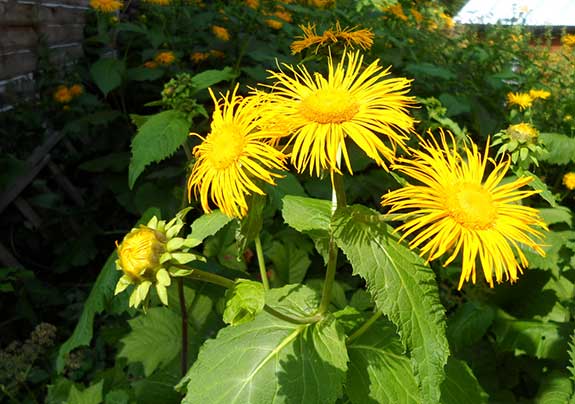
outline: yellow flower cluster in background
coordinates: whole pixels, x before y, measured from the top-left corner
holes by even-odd
[[[123,2],[119,0],[90,0],[90,6],[95,10],[104,13],[111,13],[115,12],[119,10],[123,7]]]
[[[566,34],[561,37],[561,42],[564,46],[571,47],[575,47],[575,34]]]
[[[57,88],[53,94],[53,99],[57,102],[62,104],[66,104],[72,101],[72,99],[82,94],[83,92],[83,86],[79,84],[75,84],[69,87],[65,85],[61,85],[57,87]]]
[[[314,51],[316,54],[321,47],[333,45],[338,43],[342,43],[346,47],[352,48],[359,47],[364,50],[370,49],[373,44],[374,33],[368,29],[344,28],[343,30],[338,20],[334,28],[330,28],[324,31],[322,35],[318,35],[315,24],[309,24],[306,26],[300,26],[304,35],[297,37],[300,38],[291,44],[292,54],[297,54],[308,48],[316,47]]]

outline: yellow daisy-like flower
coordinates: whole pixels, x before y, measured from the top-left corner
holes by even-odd
[[[53,95],[54,100],[59,103],[64,104],[68,103],[72,100],[73,96],[73,95],[68,87],[64,85],[59,85]]]
[[[171,65],[176,59],[176,58],[173,52],[169,51],[161,51],[154,57],[154,61],[161,65]]]
[[[538,136],[538,130],[528,123],[520,123],[518,124],[510,125],[507,130],[507,133],[512,140],[515,140],[520,143],[529,143],[535,141]]]
[[[270,18],[265,20],[266,25],[267,25],[271,28],[277,30],[281,29],[283,27],[283,23],[282,22],[275,19]]]
[[[382,10],[384,12],[390,13],[403,21],[408,21],[408,17],[405,14],[401,4],[397,2],[397,4],[388,7]]]
[[[571,190],[575,189],[575,172],[570,172],[566,174],[563,177],[562,181],[566,188],[570,190]]]
[[[409,210],[399,215],[399,220],[409,219],[396,230],[405,232],[402,237],[414,236],[410,243],[411,248],[421,247],[421,256],[426,256],[429,262],[445,254],[449,255],[444,267],[453,261],[460,252],[463,260],[459,286],[459,290],[465,281],[476,281],[476,260],[480,261],[486,281],[492,286],[494,281],[501,283],[504,278],[514,283],[528,262],[518,244],[524,244],[544,256],[542,248],[534,239],[542,239],[543,233],[535,227],[547,229],[536,209],[515,203],[538,192],[519,189],[532,181],[533,177],[524,177],[501,184],[510,166],[510,160],[497,162],[488,158],[489,142],[483,157],[472,142],[470,148],[465,148],[465,156],[460,155],[455,146],[449,147],[444,132],[441,132],[441,141],[420,139],[421,150],[412,150],[412,158],[399,160],[392,167],[418,181],[421,185],[409,185],[389,193],[383,197],[382,206],[391,206],[390,213]],[[493,170],[486,175],[487,161],[493,164]],[[454,145],[453,136],[449,134]]]
[[[348,170],[353,173],[344,141],[348,136],[372,159],[379,165],[386,167],[383,159],[393,162],[397,145],[403,148],[409,132],[413,130],[414,119],[407,114],[407,108],[413,106],[415,98],[405,95],[409,90],[410,80],[403,78],[382,79],[389,74],[389,69],[383,69],[377,60],[366,67],[362,67],[363,57],[358,53],[347,52],[335,67],[331,57],[328,58],[328,73],[327,78],[318,73],[311,75],[304,66],[295,67],[284,65],[290,72],[269,72],[276,83],[269,87],[273,90],[269,96],[270,102],[267,108],[271,109],[266,115],[292,134],[290,142],[294,144],[290,159],[300,173],[309,167],[310,173],[319,176],[322,169],[340,172],[337,155],[340,148]],[[378,134],[382,135],[390,144],[385,143]]]
[[[519,106],[520,109],[523,110],[532,106],[533,98],[527,93],[508,93],[507,96],[507,100],[510,105],[515,105]]]
[[[574,47],[575,45],[575,34],[566,34],[562,36],[561,40],[562,44],[568,47]]]
[[[248,209],[247,196],[253,194],[265,195],[257,181],[261,180],[273,185],[280,175],[271,171],[285,169],[283,154],[267,143],[270,138],[278,135],[270,129],[263,129],[260,123],[261,119],[259,109],[261,101],[260,97],[243,97],[236,95],[237,85],[231,95],[227,92],[222,101],[217,101],[212,92],[210,92],[215,104],[215,110],[212,117],[211,132],[204,138],[196,134],[203,142],[194,148],[195,161],[188,182],[188,198],[191,199],[192,190],[197,195],[205,212],[211,212],[209,199],[229,217],[243,218],[247,213]]]
[[[111,13],[115,12],[119,10],[123,7],[123,2],[118,0],[90,0],[90,6],[97,11],[105,13]]]
[[[212,31],[216,37],[217,38],[223,41],[229,41],[230,39],[230,35],[227,29],[223,27],[219,26],[212,26]]]
[[[318,35],[316,29],[315,25],[309,24],[306,26],[300,26],[304,35],[297,37],[300,38],[291,44],[292,54],[297,54],[308,48],[315,46],[315,52],[316,54],[321,46],[334,44],[340,41],[346,46],[352,48],[359,47],[365,50],[370,49],[373,44],[374,33],[368,29],[346,28],[342,29],[339,21],[335,24],[335,28],[331,28],[325,31],[322,35]]]
[[[531,89],[529,92],[530,97],[533,99],[544,99],[544,100],[550,97],[551,95],[550,91],[535,89]]]

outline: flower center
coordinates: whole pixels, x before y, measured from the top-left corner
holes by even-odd
[[[245,145],[245,139],[241,129],[236,125],[232,123],[224,123],[209,135],[209,140],[212,145],[212,150],[208,158],[212,166],[217,169],[225,169],[237,162],[237,161],[243,152]]]
[[[465,227],[476,230],[481,229],[487,229],[493,225],[497,215],[497,210],[490,193],[479,184],[465,183],[460,183],[448,192],[446,199],[446,207],[453,219],[460,224]]]
[[[321,124],[336,123],[342,123],[350,120],[356,115],[359,110],[359,105],[355,98],[348,91],[340,89],[320,89],[303,99],[299,107],[299,112],[307,119]]]

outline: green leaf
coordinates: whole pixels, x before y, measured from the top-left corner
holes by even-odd
[[[483,337],[492,323],[495,316],[495,311],[493,307],[478,301],[468,301],[461,305],[451,317],[447,321],[448,326],[447,333],[448,338],[455,350],[460,350],[468,346],[472,345]]]
[[[456,78],[456,75],[451,71],[443,67],[437,66],[430,63],[422,63],[420,64],[408,64],[405,68],[405,70],[416,76],[430,77],[439,78],[447,80],[451,80]]]
[[[122,22],[115,25],[115,29],[119,31],[123,31],[139,33],[146,33],[147,29],[143,26],[138,25],[133,23],[126,22]]]
[[[202,348],[197,360],[182,381],[179,386],[187,385],[187,394],[182,402],[186,404],[196,403],[225,404],[239,403],[243,404],[292,402],[297,403],[334,403],[341,393],[348,360],[343,334],[332,316],[314,324],[296,324],[279,319],[264,311],[252,321],[235,327],[228,327],[221,330],[215,339],[207,341]],[[310,289],[300,285],[270,290],[270,299],[276,302],[281,298],[281,307],[288,307],[295,311],[308,311],[311,296],[316,303],[318,299]]]
[[[307,271],[311,265],[311,261],[309,257],[309,252],[306,248],[302,246],[302,243],[296,244],[292,242],[285,242],[274,240],[269,248],[265,251],[265,255],[272,261],[275,271],[280,278],[285,284],[296,283],[301,283],[305,277]],[[311,243],[307,240],[302,240],[308,242],[311,247]]]
[[[471,404],[482,404],[488,402],[488,396],[479,383],[468,365],[464,362],[450,357],[445,368],[446,377],[441,386],[441,404],[458,404],[462,403]]]
[[[449,355],[449,349],[445,331],[445,322],[444,309],[440,302],[434,274],[421,258],[399,242],[392,234],[393,228],[376,219],[379,212],[357,205],[336,211],[335,228],[336,243],[343,251],[352,265],[354,273],[364,278],[378,308],[397,326],[402,342],[409,349],[417,380],[421,390],[422,400],[427,403],[439,403],[440,393],[440,385],[444,378],[443,368]]]
[[[68,403],[81,404],[99,404],[103,402],[103,380],[83,390],[79,390],[76,385],[72,385],[69,394],[68,399]]]
[[[148,68],[141,66],[137,67],[128,69],[127,78],[132,81],[152,81],[158,79],[164,75],[164,69],[158,68]]]
[[[87,161],[83,163],[78,167],[81,169],[90,172],[106,172],[104,171],[121,172],[128,166],[130,157],[128,152],[119,152],[117,153],[111,153],[104,156]]]
[[[47,386],[47,395],[44,402],[46,404],[62,404],[66,402],[68,398],[73,382],[68,379],[62,377],[58,377],[53,383]]]
[[[145,376],[151,375],[156,369],[161,368],[170,363],[181,352],[181,338],[182,330],[181,317],[166,307],[155,307],[148,310],[147,314],[143,314],[133,319],[128,321],[132,331],[122,339],[123,346],[117,356],[125,358],[131,363],[136,362],[142,362],[144,369]],[[188,328],[189,341],[194,341],[198,338],[196,338],[192,329]]]
[[[108,93],[121,85],[123,76],[125,72],[125,65],[123,60],[121,60],[110,58],[101,58],[92,65],[90,69],[90,73],[95,83],[104,94],[106,96]]]
[[[331,213],[331,201],[298,196],[286,195],[283,199],[282,215],[286,223],[292,228],[310,236],[314,242],[317,250],[324,257],[324,261],[327,262],[328,249],[329,243],[329,229]]]
[[[186,140],[188,135],[189,123],[185,115],[180,112],[173,110],[164,111],[152,116],[140,127],[131,144],[132,156],[129,168],[129,186],[132,188],[136,180],[143,171],[146,166],[153,162],[159,162],[172,155]]]
[[[544,182],[537,176],[525,170],[524,174],[533,178],[533,180],[527,185],[538,192],[539,190],[539,195],[546,201],[554,208],[559,207],[555,197]]]
[[[346,391],[351,403],[360,404],[371,402],[395,404],[416,403],[422,402],[412,369],[409,357],[405,356],[403,347],[395,331],[395,326],[388,321],[380,319],[375,323],[363,334],[347,346],[350,360],[346,383]]]
[[[553,371],[544,377],[538,391],[537,395],[533,401],[534,404],[565,404],[569,402],[573,392],[573,386],[568,376],[558,371]]]
[[[554,208],[545,208],[539,209],[539,213],[546,224],[549,225],[560,223],[565,223],[570,226],[572,221],[572,214],[570,209],[564,206],[558,206]]]
[[[268,198],[264,195],[255,194],[250,197],[248,201],[249,207],[249,214],[240,221],[240,225],[236,234],[236,238],[238,250],[243,253],[247,249],[248,245],[258,237],[262,229],[263,223],[263,212]]]
[[[546,153],[540,157],[540,161],[545,161],[549,163],[556,164],[565,165],[575,161],[575,138],[572,138],[563,134],[555,133],[540,133],[539,137],[546,148],[548,153]]]
[[[113,390],[105,394],[105,399],[104,403],[107,404],[129,404],[130,398],[129,393],[125,390]]]
[[[263,310],[265,303],[265,292],[262,283],[243,279],[236,280],[233,288],[228,290],[226,294],[227,299],[226,306],[223,315],[223,321],[229,325],[236,326],[253,320],[257,314]]]
[[[153,373],[150,377],[132,382],[132,385],[135,393],[136,399],[133,403],[142,404],[179,404],[181,401],[181,395],[174,390],[174,387],[178,382],[181,376],[180,363],[179,357],[170,364],[164,368]]]
[[[491,329],[496,338],[496,344],[499,350],[504,351],[512,352],[517,355],[524,354],[541,359],[549,359],[564,360],[568,345],[568,337],[572,327],[567,323],[559,323],[550,321],[546,322],[534,320],[518,320],[499,309],[496,316]]]
[[[202,215],[191,224],[191,232],[187,239],[191,241],[189,247],[193,247],[199,245],[206,238],[215,234],[233,219],[226,215],[219,210],[215,210],[210,213]]]
[[[567,368],[570,373],[572,382],[575,384],[575,330],[571,335],[569,345],[568,343],[569,366]]]
[[[230,67],[225,67],[221,70],[207,70],[200,73],[192,77],[192,83],[196,90],[204,89],[209,87],[222,81],[232,80],[237,77],[237,73]]]

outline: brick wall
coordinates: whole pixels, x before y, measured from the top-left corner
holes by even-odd
[[[0,108],[8,103],[6,92],[29,92],[32,86],[33,73],[36,67],[38,42],[42,37],[50,49],[50,54],[54,63],[64,63],[80,56],[82,52],[81,43],[85,18],[85,12],[88,7],[89,0],[0,0]]]

